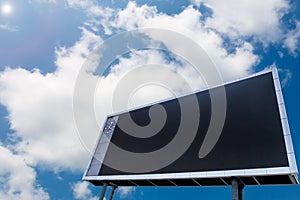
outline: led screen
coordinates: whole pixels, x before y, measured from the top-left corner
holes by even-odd
[[[160,178],[161,181],[165,179],[173,179],[176,183],[176,174],[184,173],[224,171],[247,169],[260,169],[289,167],[289,162],[280,113],[272,71],[269,72],[218,87],[177,98],[116,115],[108,117],[106,124],[92,160],[85,176],[112,177],[119,175],[158,175],[170,174],[169,178]],[[221,133],[214,141],[205,140],[208,134],[214,134],[208,131],[217,121],[212,121],[212,104],[211,93],[219,91],[222,86],[226,91],[226,111]],[[161,119],[159,112],[149,115],[151,108],[155,108],[164,110],[166,117],[162,127],[155,134],[150,136],[142,129],[125,129],[121,126],[131,119],[137,126],[144,127],[152,123],[151,119]],[[172,146],[183,120],[182,106],[192,112],[194,99],[196,98],[199,112],[199,118],[191,118],[184,122],[192,126],[197,125],[196,134],[192,136],[194,129],[187,126],[184,133],[181,137],[182,142],[177,142],[176,146]],[[161,164],[175,153],[179,149],[186,149],[173,160]],[[200,155],[200,148],[207,145],[212,147],[205,155]],[[187,148],[181,147],[187,143],[188,138],[193,138]],[[164,154],[164,147],[170,146],[169,152]],[[150,155],[148,153],[162,151],[160,155],[154,153]],[[126,152],[130,152],[131,158],[125,156]],[[184,179],[195,178],[190,175]],[[143,160],[143,155],[149,158]],[[137,156],[135,160],[131,157]],[[144,183],[139,185],[148,185]],[[141,180],[145,178],[137,178]]]

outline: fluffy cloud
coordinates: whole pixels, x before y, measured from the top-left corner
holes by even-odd
[[[292,73],[289,69],[279,69],[279,72],[284,75],[284,77],[281,81],[281,83],[282,87],[286,87],[291,79],[292,79],[293,74]]]
[[[197,89],[204,86],[204,82],[201,77],[193,67],[183,62],[168,61],[166,55],[160,51],[152,50],[144,50],[140,51],[134,51],[130,53],[127,58],[120,58],[118,63],[112,67],[110,72],[107,76],[102,77],[95,93],[95,97],[97,104],[95,104],[96,117],[97,117],[100,124],[104,119],[104,113],[120,112],[134,107],[139,106],[177,95],[181,95],[185,92]],[[134,87],[132,88],[123,87],[130,85]]]
[[[73,120],[72,99],[75,80],[79,70],[94,44],[98,44],[102,39],[83,29],[83,36],[72,48],[61,48],[57,50],[57,59],[56,61],[57,69],[54,73],[42,74],[38,70],[28,71],[22,68],[14,69],[6,68],[0,75],[0,101],[7,109],[9,113],[10,128],[15,131],[13,137],[19,140],[14,147],[18,153],[24,155],[28,163],[33,165],[42,164],[58,170],[59,168],[82,169],[86,165],[88,157],[83,149],[76,131],[76,127]]]
[[[95,196],[94,197],[88,183],[86,182],[76,182],[76,183],[72,185],[72,189],[74,198],[77,200],[96,200],[99,198]],[[118,187],[116,191],[116,192],[121,199],[123,199],[129,197],[134,193],[135,189],[135,187]],[[110,190],[106,190],[106,194],[108,194]],[[104,197],[104,200],[106,200],[106,197]]]
[[[281,20],[282,16],[288,12],[289,6],[289,2],[285,0],[266,0],[262,1],[242,0],[214,1],[215,0],[199,0],[195,1],[199,6],[199,2],[203,3],[213,11],[212,17],[208,18],[206,22],[207,27],[213,28],[222,33],[227,34],[234,37],[245,36],[254,36],[263,42],[275,42],[282,37],[281,24]]]
[[[114,10],[108,7],[104,8],[101,6],[97,5],[94,1],[88,0],[68,0],[66,1],[68,5],[69,6],[73,8],[78,8],[83,9],[89,18],[85,23],[86,26],[90,27],[93,31],[98,32],[100,27],[102,27],[105,33],[109,35],[113,33],[107,25],[114,12]]]
[[[55,0],[32,0],[39,3],[48,3],[53,4],[58,2]]]
[[[225,41],[221,35],[212,30],[208,29],[206,25],[201,22],[201,13],[190,6],[184,9],[181,13],[171,16],[163,13],[159,13],[155,7],[150,7],[146,5],[138,6],[134,2],[129,2],[126,8],[118,12],[114,20],[110,22],[110,26],[127,30],[138,28],[158,28],[172,30],[185,35],[189,37],[201,46],[207,53],[215,63],[221,73],[222,73],[224,80],[231,80],[237,77],[245,76],[251,72],[253,67],[258,63],[259,57],[253,53],[253,47],[248,41],[241,40],[237,43],[232,43],[232,48],[235,50],[229,53],[224,46]],[[171,51],[173,44],[166,44]],[[179,41],[172,41],[178,45]]]
[[[288,49],[292,55],[296,56],[297,54],[297,50],[299,50],[298,43],[299,45],[300,37],[300,21],[296,21],[296,26],[294,30],[289,31],[286,35],[286,37],[284,43],[284,47]]]
[[[96,23],[96,17],[100,17],[101,19],[97,24],[100,25],[104,23],[111,16],[114,11],[113,9],[109,8],[108,7],[104,8],[101,6],[97,5],[94,1],[88,0],[68,0],[66,1],[69,7],[75,8],[79,8],[85,10],[86,13],[89,17],[93,17],[94,19],[93,21]]]
[[[54,4],[58,2],[55,0],[27,0],[31,3],[45,3]]]
[[[9,31],[10,32],[14,32],[18,31],[18,28],[17,27],[6,24],[0,24],[0,30]]]
[[[67,3],[71,6],[73,6],[85,8],[91,5],[92,3],[92,1],[90,0],[67,0]]]
[[[132,70],[134,66],[150,63],[163,65],[177,73],[181,73],[186,80],[190,79],[189,85],[194,89],[201,87],[199,79],[191,69],[185,66],[181,67],[167,61],[162,54],[154,51],[132,53],[128,58],[121,59],[119,64],[114,67],[111,75],[102,79],[102,84],[106,85],[98,99],[105,99],[105,103],[95,105],[95,109],[99,108],[98,117],[98,126],[89,125],[91,116],[83,116],[81,121],[86,122],[86,132],[77,132],[73,117],[72,102],[75,81],[81,67],[93,48],[102,42],[100,37],[82,28],[82,38],[70,48],[61,47],[56,50],[57,59],[55,63],[57,67],[55,72],[44,75],[37,70],[29,71],[21,68],[15,69],[8,68],[0,74],[0,101],[9,111],[10,128],[15,131],[14,137],[20,139],[15,146],[18,153],[23,155],[31,165],[42,164],[55,169],[68,168],[73,170],[84,168],[90,155],[83,148],[91,150],[97,136],[105,115],[113,110],[108,106],[112,95],[108,91],[113,91],[116,85],[127,72]],[[214,60],[226,79],[230,79],[247,74],[259,59],[253,53],[253,48],[250,43],[243,42],[237,47],[235,52],[229,54],[222,46],[222,38],[214,32],[206,30],[199,20],[200,12],[190,7],[186,8],[182,13],[172,16],[160,13],[153,7],[145,6],[138,6],[134,3],[130,2],[126,8],[117,12],[114,21],[107,22],[110,27],[118,29],[131,29],[135,27],[151,27],[173,29],[186,35],[205,48],[209,55]],[[145,96],[146,92],[140,89],[132,99],[131,106],[144,103],[171,95],[173,91],[169,91],[161,88],[159,94],[155,92],[159,87],[153,85],[148,87],[148,91],[153,91],[153,95]],[[174,80],[170,79],[169,84],[178,91],[185,90],[175,76]],[[87,6],[90,1],[72,1],[74,5]],[[171,51],[174,46],[173,42],[185,42],[170,40],[166,45]],[[148,77],[152,70],[138,75]],[[169,75],[161,73],[161,78]],[[125,108],[120,106],[120,110]]]
[[[24,158],[21,156],[13,154],[10,150],[0,146],[0,159],[1,163],[0,172],[0,199],[17,200],[49,200],[49,194],[43,190],[36,182],[36,174],[33,168],[29,167],[24,161]]]
[[[135,187],[119,187],[118,190],[117,190],[120,197],[121,198],[125,198],[130,196],[135,191]]]
[[[89,184],[86,182],[79,182],[75,183],[72,187],[73,194],[75,199],[78,200],[97,200],[98,198],[94,196],[93,196],[92,192],[88,187]]]

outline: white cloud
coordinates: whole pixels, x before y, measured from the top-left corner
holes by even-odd
[[[99,5],[94,2],[96,1],[86,0],[68,0],[66,1],[69,7],[78,8],[82,9],[86,11],[87,16],[92,17],[102,17],[107,20],[112,14],[113,13],[113,9],[109,8],[108,7],[104,8]],[[100,23],[105,21],[103,21],[99,22],[99,24],[102,24]]]
[[[206,28],[212,28],[221,33],[234,38],[255,36],[253,37],[266,45],[271,42],[276,42],[284,36],[283,34],[281,21],[283,16],[289,11],[290,7],[288,0],[267,0],[263,1],[241,0],[216,1],[214,0],[190,0],[191,3],[199,7],[202,4],[212,10],[212,16],[208,18],[204,23]],[[73,7],[79,7],[85,10],[89,16],[100,17],[96,20],[91,19],[87,24],[97,31],[100,24],[103,27],[106,34],[112,34],[112,25],[111,21],[116,22],[115,26],[119,27],[125,24],[126,28],[138,28],[146,25],[151,26],[150,20],[144,25],[145,19],[158,18],[163,22],[165,21],[167,14],[159,13],[156,8],[146,4],[138,7],[134,1],[129,1],[126,9],[120,10],[113,10],[108,8],[104,8],[98,5],[94,1],[88,0],[67,0],[68,4]],[[188,25],[193,23],[193,21],[185,21],[184,28],[192,28]],[[176,23],[172,23],[173,30],[177,30],[180,26]],[[114,21],[114,15],[117,15],[117,20]],[[172,26],[170,23],[168,27]]]
[[[300,34],[300,21],[296,21],[296,25],[295,29],[294,29],[290,31],[286,34],[286,37],[284,41],[284,47],[287,48],[292,55],[297,56],[297,53],[296,53],[299,49]]]
[[[55,0],[29,0],[29,2],[33,2],[42,3],[47,3],[54,4],[58,2]]]
[[[225,1],[205,0],[197,1],[197,3],[202,2],[213,11],[212,17],[207,19],[206,26],[216,29],[216,30],[234,37],[247,36],[254,36],[263,42],[275,42],[282,37],[281,24],[280,25],[282,16],[288,12],[289,6],[289,2],[285,0],[266,0],[262,1],[244,0],[229,0]]]
[[[71,6],[80,7],[85,8],[92,4],[92,1],[90,0],[67,0],[67,3]]]
[[[252,71],[252,68],[259,62],[259,57],[253,53],[253,46],[249,43],[241,39],[239,40],[239,44],[232,43],[232,47],[236,50],[230,53],[224,48],[224,41],[221,35],[207,28],[200,19],[201,13],[190,6],[184,9],[181,13],[171,16],[163,13],[159,13],[155,7],[150,7],[146,5],[138,6],[133,2],[129,2],[126,8],[117,13],[115,20],[110,22],[110,26],[130,30],[137,28],[158,28],[172,30],[186,35],[200,45],[207,53],[215,63],[223,75],[224,80],[230,80],[239,77],[244,76]],[[168,44],[166,44],[171,51],[174,44],[178,45],[180,41],[173,41]]]
[[[191,3],[197,6],[198,7],[200,7],[202,0],[191,0]]]
[[[85,23],[86,26],[90,27],[93,31],[98,32],[100,27],[103,27],[105,34],[109,34],[108,35],[112,34],[112,32],[108,26],[108,22],[112,16],[114,11],[113,9],[109,8],[108,7],[104,8],[99,5],[97,5],[94,1],[88,0],[67,0],[68,7],[69,6],[75,8],[79,8],[84,10],[86,14],[89,18]]]
[[[25,162],[23,156],[13,154],[10,150],[0,146],[0,161],[1,165],[0,170],[0,199],[15,200],[49,200],[49,195],[43,188],[37,184],[36,179],[36,173],[33,168],[28,166]]]
[[[122,198],[126,198],[132,195],[134,192],[136,188],[134,187],[118,187],[117,191],[121,199]]]
[[[92,192],[88,187],[89,184],[86,182],[79,182],[75,183],[72,187],[73,195],[76,200],[97,200],[98,198],[99,197],[93,196]]]
[[[105,115],[111,112],[112,108],[106,105],[111,103],[112,94],[111,93],[119,80],[136,66],[149,63],[163,65],[189,79],[189,85],[194,89],[201,87],[201,81],[197,75],[191,68],[184,65],[180,68],[174,63],[168,63],[163,56],[155,51],[139,52],[134,53],[128,58],[124,58],[114,69],[110,75],[102,79],[103,89],[99,99],[104,99],[104,104],[95,105],[99,125],[94,127],[90,120],[91,116],[80,116],[86,127],[86,132],[77,133],[73,117],[72,102],[75,80],[82,65],[94,46],[102,42],[100,37],[82,28],[82,38],[70,48],[61,47],[56,50],[57,59],[55,63],[57,67],[55,72],[44,75],[37,70],[29,71],[21,68],[15,69],[8,68],[0,73],[0,101],[9,111],[10,128],[15,131],[14,137],[21,139],[15,146],[17,152],[25,157],[27,161],[33,165],[43,165],[56,170],[63,168],[78,169],[84,169],[90,156],[83,148],[91,150],[95,142]],[[131,1],[126,8],[117,12],[115,20],[107,22],[108,26],[117,29],[131,29],[137,27],[149,27],[164,28],[185,34],[203,47],[219,68],[226,80],[247,74],[258,61],[258,57],[253,52],[253,47],[248,43],[243,41],[237,46],[234,53],[228,53],[223,47],[223,40],[221,36],[212,31],[206,29],[199,20],[201,13],[191,7],[186,8],[179,14],[171,16],[158,12],[156,8],[147,6],[138,6]],[[172,91],[161,88],[160,93],[156,93],[158,86],[147,86],[147,92],[140,90],[133,96],[131,106],[144,103],[171,95]],[[172,88],[178,91],[185,89],[176,76],[168,81]],[[74,1],[68,1],[74,5],[85,6],[90,5],[88,1]],[[171,51],[175,43],[185,42],[168,40],[165,44]],[[157,74],[156,78],[171,77],[162,72]],[[137,76],[148,78],[151,71],[143,74]],[[153,95],[144,96],[148,93],[153,90]],[[85,96],[82,96],[82,102],[85,102]]]
[[[0,30],[2,30],[12,32],[17,32],[18,30],[18,28],[14,26],[11,26],[7,24],[0,24]]]
[[[268,69],[277,68],[279,73],[280,77],[282,77],[281,81],[280,81],[283,88],[287,86],[291,80],[293,75],[292,71],[288,69],[284,69],[279,67],[276,63],[273,63],[273,64],[265,68],[266,69]]]
[[[281,81],[282,87],[286,87],[291,79],[292,79],[292,75],[293,75],[291,71],[292,70],[286,69],[280,69],[279,67],[279,73],[282,73],[284,77]]]
[[[62,168],[69,168],[73,170],[84,168],[87,162],[89,157],[80,142],[73,119],[72,103],[74,84],[79,70],[93,46],[98,44],[101,40],[100,38],[82,28],[83,36],[72,48],[61,48],[56,50],[57,58],[56,62],[57,70],[53,73],[49,73],[45,75],[41,74],[38,70],[30,71],[21,68],[15,69],[8,68],[0,73],[0,101],[7,109],[9,113],[10,128],[15,131],[14,137],[21,139],[14,147],[18,153],[24,155],[27,161],[33,165],[39,164],[44,165],[55,170]]]
[[[134,51],[126,58],[120,58],[119,63],[113,66],[109,75],[102,78],[99,82],[95,96],[96,101],[95,108],[99,123],[103,121],[104,113],[120,112],[134,107],[139,106],[177,95],[182,95],[183,91],[188,92],[190,87],[193,91],[194,90],[204,86],[203,80],[194,68],[186,63],[184,65],[174,62],[169,62],[163,53],[155,50],[144,50],[140,51]],[[133,85],[134,89],[124,87],[124,85]],[[117,87],[121,93],[122,94],[116,92]],[[130,92],[129,99],[125,98]],[[113,105],[111,103],[115,101],[118,102]],[[121,95],[124,98],[120,98]]]

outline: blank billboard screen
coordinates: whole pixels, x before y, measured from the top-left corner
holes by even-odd
[[[265,184],[297,184],[297,169],[291,170],[291,165],[294,161],[294,153],[287,149],[292,146],[289,134],[281,121],[286,120],[281,116],[280,105],[278,101],[278,90],[274,76],[274,70],[220,86],[224,88],[226,93],[226,112],[224,124],[221,132],[209,154],[199,158],[199,151],[206,141],[205,138],[212,123],[217,123],[212,121],[212,103],[210,93],[221,88],[217,87],[209,90],[201,91],[185,96],[136,109],[108,117],[92,159],[83,178],[97,185],[107,182],[113,185],[223,185],[230,184],[229,177],[234,176],[242,177],[245,183],[250,185]],[[181,103],[185,103],[187,110],[192,103],[194,97],[196,97],[200,114],[198,119],[188,119],[193,123],[197,120],[197,128],[195,136],[186,150],[175,160],[163,166],[143,171],[139,167],[143,168],[146,162],[130,161],[132,165],[127,165],[128,159],[114,147],[120,148],[125,152],[138,156],[159,150],[172,143],[182,122]],[[139,126],[143,127],[151,123],[149,112],[152,107],[159,104],[165,111],[167,116],[162,128],[150,137],[136,137],[137,133],[128,133],[128,130],[123,130],[120,124],[129,117]],[[145,168],[150,164],[159,164],[161,158],[149,157],[152,161]],[[190,137],[191,132],[185,131],[185,137]]]

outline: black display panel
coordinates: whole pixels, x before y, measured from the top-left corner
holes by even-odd
[[[145,126],[151,123],[149,115],[149,110],[152,106],[148,106],[110,117],[107,122],[113,124],[109,127],[110,131],[110,141],[107,146],[103,160],[100,161],[94,156],[86,173],[86,176],[98,176],[103,177],[108,176],[121,175],[166,174],[172,174],[190,172],[206,172],[249,169],[259,169],[289,167],[289,163],[281,119],[272,72],[270,72],[242,80],[224,85],[226,96],[226,115],[224,125],[220,136],[213,148],[204,158],[199,158],[199,150],[203,144],[205,138],[211,121],[212,105],[209,91],[218,90],[218,87],[208,90],[202,91],[195,93],[198,103],[200,114],[200,119],[198,125],[197,133],[193,141],[186,151],[177,159],[168,165],[159,169],[145,172],[135,172],[134,169],[130,170],[106,165],[110,159],[114,159],[121,163],[124,161],[122,157],[113,150],[112,146],[117,146],[126,151],[139,154],[156,151],[162,148],[173,140],[176,135],[181,119],[180,100],[189,106],[191,95],[180,97],[182,99],[174,99],[159,103],[166,111],[167,117],[163,127],[158,133],[151,137],[143,138],[139,138],[128,134],[119,127],[119,123],[129,117],[139,126]],[[177,182],[197,185],[206,179],[192,180],[188,179],[177,179],[172,176],[163,182],[164,178],[161,178],[158,184],[155,184],[156,179],[149,182],[141,180],[127,181],[129,180],[117,180],[111,181],[118,185],[137,185],[176,185]],[[207,179],[211,185],[221,185],[227,182],[225,179],[217,179]],[[258,180],[251,177],[244,177],[246,181],[256,184]],[[283,176],[282,183],[287,184],[291,183],[291,178]],[[114,124],[109,121],[113,117],[118,117]],[[262,176],[261,180],[269,180],[269,176]],[[95,181],[90,181],[96,184],[100,184],[105,178],[99,182]],[[108,133],[106,124],[104,134]],[[190,132],[185,132],[186,136],[189,137]],[[145,164],[136,162],[135,165]],[[102,145],[100,141],[98,147]]]
[[[225,86],[227,98],[227,112],[224,127],[220,139],[211,152],[203,159],[198,159],[198,154],[209,125],[211,114],[210,96],[207,90],[196,94],[198,99],[201,115],[199,123],[199,128],[195,139],[191,146],[180,158],[170,165],[159,170],[150,172],[151,173],[162,173],[208,171],[274,167],[279,167],[288,166],[288,162],[281,124],[272,75],[270,73]],[[170,142],[176,133],[180,122],[180,110],[178,100],[176,99],[166,102],[160,103],[166,110],[168,117],[164,127],[159,133],[152,137],[146,139],[134,137],[125,133],[118,127],[118,122],[110,142],[130,152],[141,153],[153,151],[161,148]],[[148,114],[150,106],[137,110],[131,111],[130,115],[135,122],[142,126],[151,122]],[[129,174],[123,171],[118,171],[103,165],[98,175],[112,175]],[[109,146],[105,157],[118,157],[118,155],[110,155],[110,148]],[[125,114],[120,114],[118,121],[124,117],[129,117]]]

